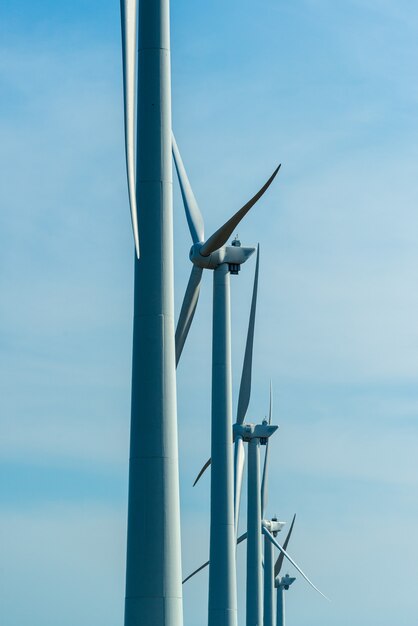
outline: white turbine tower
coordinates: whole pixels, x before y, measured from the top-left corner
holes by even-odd
[[[125,142],[129,197],[136,255],[135,268],[132,383],[126,587],[125,626],[181,626],[183,622],[182,604],[178,461],[175,362],[173,273],[170,46],[169,0],[121,0],[125,128]]]
[[[233,471],[232,444],[232,392],[231,367],[230,290],[230,273],[237,273],[241,266],[255,250],[237,245],[225,245],[238,224],[268,188],[278,172],[280,165],[258,193],[205,241],[204,223],[184,167],[176,142],[173,136],[173,152],[189,228],[193,243],[189,256],[193,266],[180,314],[176,332],[176,359],[178,363],[197,305],[203,269],[213,269],[212,387],[211,428],[211,455],[212,463],[211,486],[209,595],[208,626],[237,626],[236,566],[235,555],[236,538],[234,526]]]

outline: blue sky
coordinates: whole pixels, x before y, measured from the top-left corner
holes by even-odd
[[[281,426],[273,441],[268,512],[286,520],[298,513],[290,551],[332,603],[326,603],[298,579],[287,596],[288,624],[326,626],[413,624],[417,614],[416,569],[418,402],[418,244],[417,107],[418,9],[413,1],[282,1],[197,3],[172,1],[173,127],[209,233],[254,193],[279,161],[283,164],[278,180],[239,228],[243,244],[262,244],[251,415],[256,419],[267,411],[269,378],[275,388],[275,420]],[[119,2],[3,3],[0,9],[0,288],[0,554],[0,619],[5,626],[122,625],[123,616],[130,383],[133,251],[124,167]],[[190,483],[209,453],[211,278],[206,274],[198,311],[178,372],[178,394],[184,573],[207,559],[209,475],[193,490]],[[254,266],[250,260],[233,283],[234,393],[238,390]],[[189,271],[189,238],[178,189],[175,185],[176,309],[178,313]],[[205,623],[208,580],[203,573],[184,589],[185,626]],[[243,620],[244,554],[239,553],[240,616]]]

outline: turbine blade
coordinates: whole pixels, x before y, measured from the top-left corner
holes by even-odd
[[[258,246],[252,298],[250,314],[245,351],[238,401],[237,417],[236,422],[241,425],[244,421],[250,400],[251,390],[252,364],[254,335],[255,320],[257,297],[259,266],[259,246]]]
[[[245,450],[243,441],[241,437],[237,437],[234,444],[234,506],[235,528],[235,536],[237,536],[238,529],[239,515],[240,504],[242,487],[242,483],[245,460]]]
[[[267,440],[265,451],[263,471],[262,479],[261,492],[261,515],[263,520],[266,505],[267,507],[267,501],[268,495],[267,491],[268,475],[268,470],[269,448],[269,438]]]
[[[129,199],[133,232],[135,247],[137,258],[140,257],[138,226],[138,216],[136,200],[135,159],[135,86],[136,64],[137,32],[137,0],[121,0],[121,16],[122,38],[124,98],[125,151]]]
[[[327,600],[330,601],[328,597],[320,591],[304,573],[301,569],[284,549],[274,538],[268,530],[263,526],[262,529],[263,533],[268,537],[275,547],[277,547],[280,551],[299,572],[308,583],[321,595]]]
[[[210,561],[208,560],[202,565],[193,572],[182,581],[182,584],[184,584],[196,574],[201,571],[206,567],[209,565]],[[241,543],[243,541],[247,539],[247,532],[246,532],[238,538],[237,543],[237,545]]]
[[[200,251],[203,256],[208,256],[216,250],[222,247],[227,241],[240,222],[256,202],[258,201],[268,188],[277,174],[281,166],[279,165],[268,180],[249,202],[248,202],[239,210],[222,226],[205,242]]]
[[[200,478],[206,470],[211,464],[211,458],[209,458],[209,459],[204,465],[200,471],[198,475],[193,484],[193,486],[195,486],[199,480]]]
[[[263,470],[261,492],[261,504],[262,518],[263,518],[268,499],[268,492],[267,488],[268,480],[268,473],[269,451],[269,440],[268,438],[266,445]],[[269,412],[268,423],[271,424],[272,414],[272,384],[270,380],[269,408]]]
[[[284,556],[282,552],[281,551],[276,561],[274,568],[274,574],[275,578],[279,575],[283,562]],[[294,514],[290,528],[283,544],[284,551],[285,549],[286,551],[293,528],[296,516],[296,514]]]
[[[175,336],[176,358],[176,365],[177,367],[194,315],[199,297],[202,274],[203,269],[193,265],[188,284],[186,290],[180,313]]]
[[[194,571],[182,581],[182,584],[184,584],[196,574],[202,570],[209,565],[210,561],[209,560],[206,562]]]
[[[178,177],[188,224],[193,243],[204,242],[204,221],[193,192],[175,139],[174,134],[172,134],[172,148],[176,170]]]

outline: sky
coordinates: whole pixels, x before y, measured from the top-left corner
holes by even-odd
[[[288,522],[298,514],[288,551],[332,602],[328,604],[299,577],[286,596],[288,626],[408,626],[417,620],[418,426],[418,115],[418,8],[413,1],[364,0],[222,1],[208,3],[172,0],[172,60],[173,128],[209,234],[254,194],[280,161],[283,166],[275,182],[238,229],[242,244],[262,246],[250,418],[257,421],[267,413],[269,380],[274,386],[274,422],[280,426],[271,443],[268,513]],[[119,1],[61,2],[25,0],[0,6],[0,590],[0,619],[3,626],[114,626],[123,625],[132,324],[133,252],[124,158]],[[206,273],[196,316],[178,370],[178,406],[183,568],[185,575],[208,558],[209,473],[192,489],[193,479],[209,455],[211,286]],[[236,407],[254,271],[254,258],[232,280],[234,412]],[[178,314],[190,270],[190,240],[177,182],[174,187],[175,305]],[[207,618],[207,574],[201,574],[184,586],[185,626],[201,626]],[[245,549],[238,553],[239,620],[245,620]],[[244,498],[241,527],[246,526]]]

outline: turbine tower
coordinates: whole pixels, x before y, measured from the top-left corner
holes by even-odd
[[[274,561],[273,563],[274,547],[265,534],[264,536],[264,573],[263,588],[264,592],[263,611],[263,626],[275,626],[274,599],[275,582],[274,577]],[[275,538],[278,533],[283,527],[284,523],[279,521],[276,517],[269,519],[263,519],[262,523]],[[284,544],[284,549],[286,549],[286,545]]]
[[[181,626],[183,622],[182,605],[179,498],[174,325],[173,268],[170,52],[169,0],[121,0],[125,128],[125,142],[129,197],[136,255],[135,264],[132,382],[127,551],[125,626]],[[135,142],[135,109],[137,113]]]
[[[281,569],[283,561],[283,555],[281,552],[275,564],[273,562],[273,553],[274,549],[272,544],[265,535],[264,548],[264,626],[275,626],[274,599],[274,589],[276,586],[276,579]],[[287,550],[287,546],[292,532],[296,516],[294,515],[291,525],[284,542],[283,545],[284,550]],[[270,529],[274,537],[277,533]]]
[[[277,590],[276,601],[276,626],[285,626],[285,600],[284,591],[289,589],[289,587],[296,579],[289,576],[288,574],[280,579],[280,574],[282,567],[284,558],[282,553],[280,553],[274,566],[274,569],[272,573],[272,581],[274,581],[274,585]],[[283,545],[284,549],[286,550],[293,530],[296,514],[295,514]],[[267,622],[265,622],[265,626],[274,626],[274,618],[271,612],[269,613]]]

